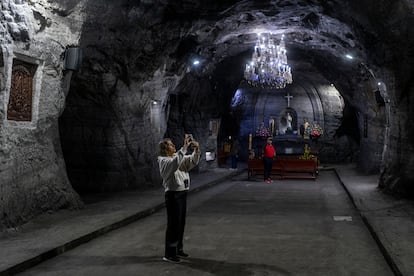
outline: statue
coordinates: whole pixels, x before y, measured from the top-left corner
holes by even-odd
[[[270,136],[273,136],[275,131],[275,120],[271,117],[269,121]]]
[[[292,130],[292,117],[290,113],[291,112],[287,112],[286,117],[287,126],[287,130]]]
[[[309,139],[310,131],[310,126],[308,121],[306,120],[305,120],[303,125],[304,131],[304,133],[303,138],[305,139]]]

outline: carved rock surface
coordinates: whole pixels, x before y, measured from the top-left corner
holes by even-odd
[[[159,140],[168,135],[180,147],[183,134],[190,131],[201,142],[202,150],[222,147],[227,136],[242,133],[242,145],[246,143],[247,127],[236,122],[249,122],[254,129],[256,123],[277,111],[267,109],[264,93],[256,98],[245,94],[250,102],[231,108],[236,91],[243,86],[243,69],[251,54],[258,32],[271,32],[277,41],[284,34],[288,52],[288,62],[292,65],[294,84],[289,88],[295,97],[292,103],[297,110],[323,123],[325,134],[320,142],[323,162],[357,162],[363,173],[381,173],[380,186],[390,192],[408,196],[413,194],[413,177],[410,173],[414,160],[413,143],[413,68],[414,38],[412,26],[414,1],[300,1],[273,0],[269,1],[54,1],[20,1],[2,0],[0,14],[1,21],[0,98],[2,103],[6,102],[12,58],[16,52],[22,58],[28,56],[39,62],[42,74],[35,123],[20,128],[6,120],[7,104],[0,105],[0,177],[2,184],[2,223],[12,225],[44,210],[79,205],[79,201],[71,186],[79,192],[114,191],[160,185],[156,162]],[[64,72],[64,50],[69,46],[80,46],[84,52],[81,71],[75,72],[70,83],[70,92],[66,94],[72,72]],[[209,120],[218,118],[221,122],[216,146],[209,135]],[[377,104],[376,89],[385,101],[385,105]],[[212,166],[203,160],[198,168],[202,170]],[[26,205],[20,205],[22,197],[29,198]],[[201,64],[196,68],[192,63],[196,57]],[[354,60],[344,58],[345,54],[353,54]],[[273,103],[283,102],[272,96]]]
[[[64,108],[66,92],[63,88],[63,56],[66,45],[76,44],[81,25],[71,25],[79,14],[79,10],[71,16],[63,17],[54,14],[55,9],[66,9],[55,0],[53,5],[45,1],[38,1],[34,4],[21,1],[14,1],[4,0],[1,5],[0,16],[1,47],[0,78],[1,83],[0,128],[0,180],[1,184],[0,211],[0,229],[17,225],[40,213],[61,208],[80,208],[82,204],[77,193],[73,190],[67,177],[65,164],[61,150],[58,123],[58,118]],[[32,115],[32,120],[24,122],[7,120],[7,105],[11,83],[13,65],[18,60],[22,60],[33,64],[36,69],[33,82]]]

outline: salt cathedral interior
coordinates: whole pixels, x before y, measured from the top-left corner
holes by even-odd
[[[378,188],[383,192],[397,197],[414,198],[414,123],[413,59],[414,55],[414,0],[380,1],[298,0],[246,1],[224,0],[217,1],[181,0],[140,1],[42,0],[2,0],[0,7],[0,162],[1,198],[0,225],[3,230],[26,222],[42,213],[63,208],[82,208],[84,194],[146,189],[161,184],[156,160],[159,140],[170,136],[178,145],[185,133],[192,133],[200,143],[203,157],[196,169],[200,171],[228,165],[228,144],[236,138],[240,144],[239,162],[246,162],[259,156],[264,137],[272,136],[275,143],[280,142],[279,154],[303,153],[304,145],[309,145],[311,153],[318,154],[319,165],[355,163],[362,174],[379,174]]]

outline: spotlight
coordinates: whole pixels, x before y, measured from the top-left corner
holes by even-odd
[[[353,56],[349,54],[347,54],[344,56],[348,59],[352,60],[353,58]]]

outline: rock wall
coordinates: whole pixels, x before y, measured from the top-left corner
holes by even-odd
[[[366,148],[366,153],[372,156],[372,160],[380,160],[381,174],[379,185],[386,192],[406,197],[414,197],[414,177],[411,172],[414,164],[414,124],[412,120],[413,116],[413,81],[414,69],[413,65],[414,55],[414,30],[411,26],[414,22],[413,1],[403,1],[383,2],[380,9],[371,9],[367,6],[360,10],[366,19],[381,18],[381,20],[371,20],[372,28],[379,30],[378,35],[369,37],[366,42],[371,49],[370,56],[373,63],[379,64],[380,68],[372,68],[375,75],[383,84],[379,87],[386,102],[384,106],[379,108],[372,108],[369,117],[375,118],[370,126],[376,131],[370,133],[375,141]],[[362,106],[361,111],[367,109]],[[379,153],[377,148],[381,149]]]
[[[1,182],[0,191],[0,229],[17,225],[46,210],[54,210],[60,208],[77,208],[83,205],[69,183],[61,150],[58,128],[58,118],[64,108],[66,93],[64,80],[69,81],[71,73],[63,71],[65,48],[70,45],[77,45],[83,19],[81,1],[53,1],[37,1],[33,2],[25,1],[2,0],[0,7],[0,41],[1,45],[0,60],[0,175]],[[28,63],[35,69],[33,80],[32,98],[27,100],[32,101],[31,120],[20,121],[8,119],[7,115],[12,83],[12,67],[20,61]],[[17,95],[17,104],[20,99]]]
[[[400,75],[394,87],[393,82],[389,82],[391,85],[387,87],[389,99],[384,108],[387,118],[386,126],[382,130],[386,138],[383,146],[381,174],[379,185],[382,189],[388,193],[406,197],[414,197],[414,177],[411,172],[414,165],[414,124],[412,118],[414,118],[414,110],[413,106],[414,98],[414,84],[412,78],[414,71],[407,62],[414,60],[412,53],[411,56],[407,55],[404,61],[401,65],[406,71]],[[402,52],[402,56],[408,53]],[[395,90],[395,95],[391,92]]]
[[[80,38],[80,45],[85,52],[81,71],[74,77],[67,100],[67,106],[60,120],[60,131],[62,138],[62,145],[69,177],[75,189],[81,193],[90,192],[117,191],[144,188],[161,184],[157,167],[158,143],[166,132],[169,110],[167,93],[176,87],[182,76],[184,69],[171,62],[168,57],[175,49],[179,42],[178,38],[180,26],[174,22],[166,25],[162,24],[164,6],[148,1],[133,3],[129,1],[117,1],[105,3],[98,1],[89,1],[85,8],[88,17]],[[164,28],[170,28],[167,33]]]

